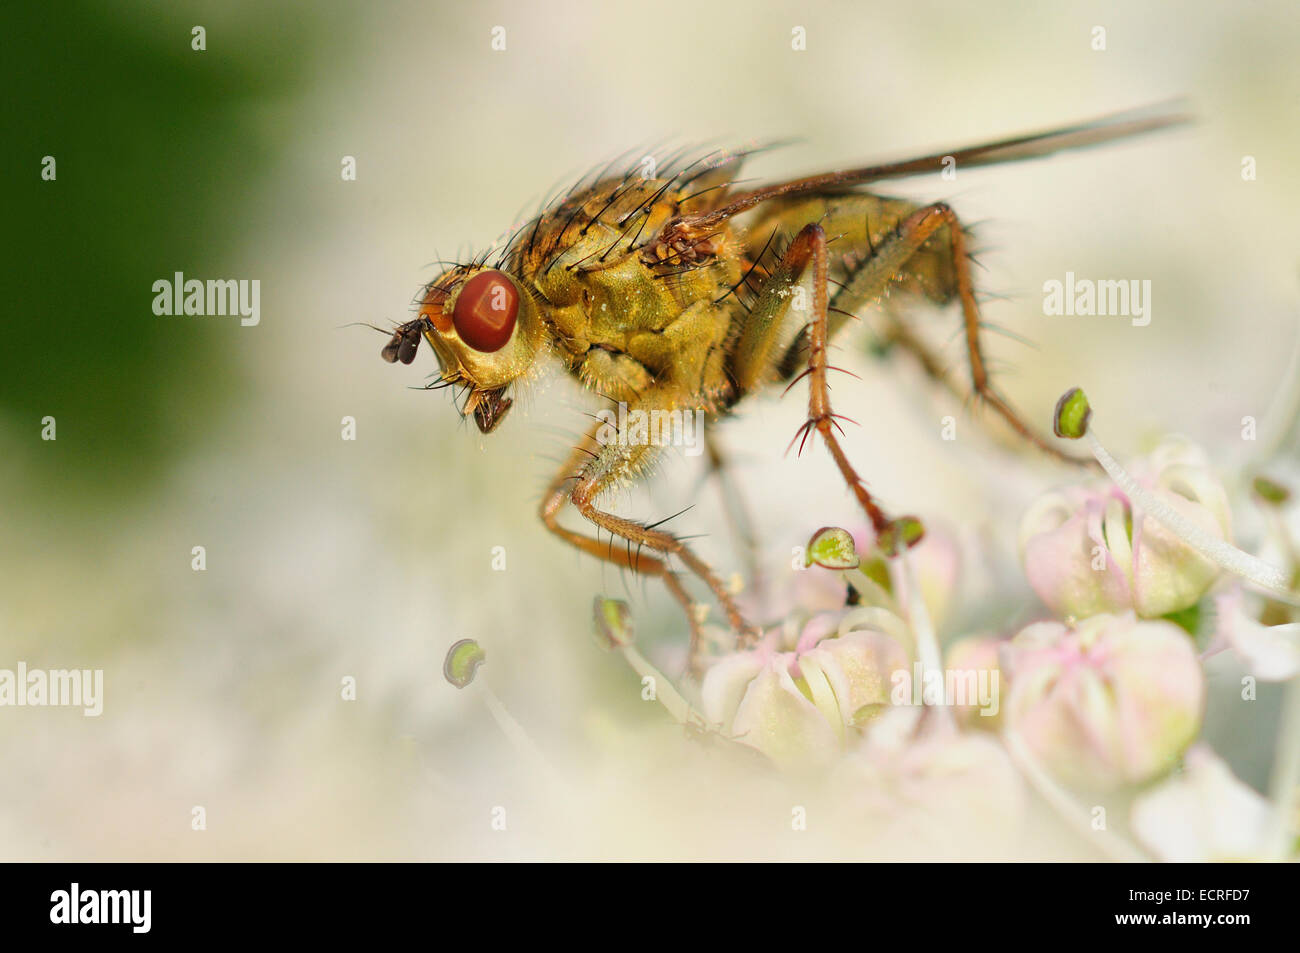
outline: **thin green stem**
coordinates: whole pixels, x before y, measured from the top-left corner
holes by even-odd
[[[669,680],[657,669],[632,645],[620,646],[620,650],[629,664],[643,679],[648,677],[652,679],[656,698],[675,720],[683,724],[689,724],[691,720],[691,708]]]
[[[1268,848],[1274,859],[1281,860],[1291,856],[1298,833],[1296,828],[1297,792],[1300,787],[1300,676],[1294,676],[1286,683],[1270,781],[1270,790],[1273,812]]]
[[[1276,594],[1289,602],[1295,602],[1295,596],[1290,592],[1285,574],[1275,567],[1209,533],[1189,520],[1163,500],[1140,485],[1111,455],[1097,437],[1094,429],[1089,429],[1085,436],[1096,459],[1133,503],[1202,555],[1222,568]]]
[[[1010,755],[1022,774],[1036,791],[1068,825],[1086,837],[1094,837],[1103,851],[1113,860],[1124,862],[1149,862],[1148,858],[1128,841],[1106,829],[1096,830],[1089,821],[1090,812],[1056,781],[1038,762],[1028,747],[1016,732],[1009,729],[1004,733],[1004,742]]]
[[[938,673],[942,671],[942,655],[933,626],[918,583],[911,566],[909,551],[905,550],[897,557],[903,584],[906,591],[906,603],[904,610],[916,641],[917,651],[923,673],[932,671]],[[955,726],[953,712],[944,702],[933,707],[944,725]]]

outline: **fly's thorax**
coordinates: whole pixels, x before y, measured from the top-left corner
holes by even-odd
[[[553,273],[560,265],[571,265],[583,259],[607,263],[656,235],[678,210],[676,195],[663,180],[635,177],[606,179],[571,195],[561,204],[545,211],[524,231],[529,237],[518,246],[519,274],[526,280]]]
[[[504,271],[486,268],[462,268],[432,283],[427,290],[420,307],[424,336],[437,355],[444,378],[456,378],[478,390],[501,389],[529,371],[545,344],[546,332],[534,293],[514,276]]]
[[[648,262],[642,248],[622,249],[601,261],[602,250],[619,237],[618,232],[600,226],[572,246],[553,266],[540,271],[534,280],[540,298],[544,299],[548,318],[567,350],[580,354],[594,344],[626,349],[630,337],[643,332],[661,332],[689,307],[701,300],[715,300],[726,290],[725,285],[739,270],[733,255],[686,267],[677,261],[660,264]]]
[[[618,345],[624,336],[642,331],[656,331],[668,324],[680,309],[670,287],[643,264],[636,254],[624,253],[615,259],[592,266],[568,267],[562,264],[539,276],[536,285],[540,295],[550,305],[549,316],[560,334],[571,341]]]

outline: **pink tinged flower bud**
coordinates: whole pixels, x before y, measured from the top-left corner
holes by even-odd
[[[1059,623],[1038,623],[1023,630],[1006,647],[1002,659],[1011,684],[1006,713],[1007,727],[1017,733],[1038,761],[1067,784],[1101,791],[1147,781],[1168,771],[1199,732],[1205,697],[1204,677],[1191,641],[1179,627],[1163,621],[1138,621],[1133,614],[1095,616],[1072,628]]]
[[[707,671],[701,690],[706,719],[729,737],[763,752],[783,767],[793,768],[823,765],[834,759],[848,738],[888,702],[891,672],[910,665],[909,656],[893,638],[875,631],[853,631],[841,636],[813,619],[795,651],[779,652],[768,646],[722,658]]]
[[[724,733],[763,752],[779,765],[790,768],[830,761],[839,748],[838,714],[825,679],[803,680],[803,686],[797,685],[791,673],[793,654],[780,653],[770,656],[745,683],[736,708],[727,720],[726,712],[711,702],[709,681],[715,670],[710,670],[703,689],[706,715],[710,720],[727,724]],[[735,698],[735,691],[732,687],[728,694]]]
[[[907,669],[910,663],[909,656],[895,639],[880,632],[854,631],[839,637],[823,640],[815,647],[798,658],[799,668],[806,678],[814,667],[822,672],[829,681],[835,696],[837,713],[843,727],[860,727],[877,715],[889,701],[892,673]]]
[[[1022,520],[1020,534],[1022,559],[1029,584],[1047,605],[1058,615],[1080,617],[1122,609],[1133,604],[1128,571],[1132,561],[1127,552],[1128,512],[1122,502],[1104,491],[1094,492],[1073,488],[1045,495],[1031,507]]]
[[[1044,495],[1024,516],[1020,530],[1020,549],[1028,581],[1041,598],[1058,615],[1079,618],[1131,608],[1142,617],[1158,617],[1190,607],[1202,597],[1218,574],[1216,566],[1160,523],[1132,505],[1121,491],[1107,483],[1088,487],[1074,487]],[[1141,483],[1187,522],[1224,541],[1230,534],[1230,518],[1224,490],[1206,468],[1199,452],[1182,442],[1170,441],[1158,448],[1136,472]]]
[[[1140,516],[1134,521],[1132,570],[1134,610],[1143,617],[1161,616],[1193,606],[1209,588],[1218,574],[1218,567],[1189,547],[1157,521]],[[1223,528],[1208,508],[1201,504],[1178,495],[1157,490],[1157,494],[1192,523],[1221,538],[1226,538]]]

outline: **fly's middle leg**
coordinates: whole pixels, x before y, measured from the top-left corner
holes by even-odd
[[[832,304],[850,309],[867,300],[879,300],[896,276],[911,278],[920,254],[926,257],[926,267],[933,268],[941,252],[945,274],[943,282],[959,300],[973,396],[992,409],[1023,439],[1057,458],[1076,464],[1084,462],[1062,451],[1026,422],[1021,415],[993,386],[984,352],[980,312],[975,293],[965,231],[954,211],[946,203],[936,203],[915,210],[900,222],[892,235],[863,266],[853,273]],[[927,372],[934,375],[937,361],[918,336],[902,335],[900,341],[920,359]],[[937,237],[946,239],[937,246],[932,240]]]
[[[828,342],[829,270],[826,233],[819,224],[804,225],[768,276],[744,325],[733,367],[733,377],[743,392],[759,384],[774,364],[782,338],[781,327],[788,327],[790,315],[807,321],[808,360],[806,369],[791,381],[790,387],[806,376],[809,380],[808,418],[795,437],[801,448],[813,432],[821,437],[848,487],[864,510],[880,540],[894,539],[904,521],[891,519],[869,491],[851,463],[836,433],[843,433],[838,416],[831,409],[827,377],[830,367],[827,358]],[[907,524],[920,526],[914,519],[907,518]]]

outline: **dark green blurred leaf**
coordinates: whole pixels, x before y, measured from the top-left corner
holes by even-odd
[[[310,61],[317,55],[310,7],[244,8],[236,25],[228,7],[210,6],[206,53],[191,50],[190,25],[205,22],[202,11],[130,6],[6,4],[0,22],[5,44],[7,106],[3,122],[7,281],[5,346],[0,349],[0,426],[33,445],[20,464],[34,469],[23,482],[42,492],[79,498],[144,493],[169,462],[204,439],[228,402],[239,397],[238,338],[260,329],[239,327],[237,318],[154,316],[151,283],[178,270],[196,278],[259,277],[235,272],[232,256],[244,236],[243,212],[260,187],[282,142],[272,141],[255,111],[265,103],[297,97],[310,87]],[[40,419],[57,417],[58,442],[41,444]],[[41,159],[50,154],[57,160],[57,181],[41,180]],[[275,130],[287,141],[293,130]]]

